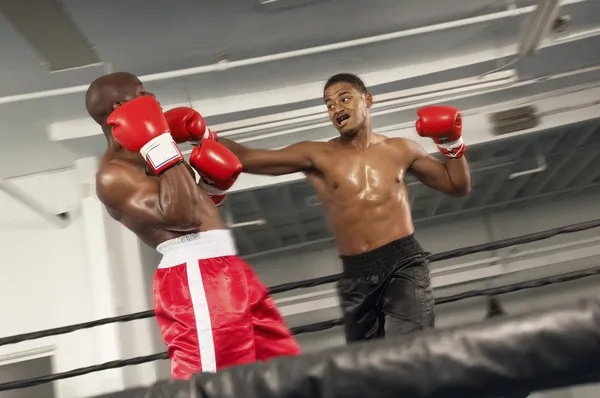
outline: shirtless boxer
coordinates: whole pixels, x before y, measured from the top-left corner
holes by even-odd
[[[217,142],[217,138],[189,108],[176,108],[164,113],[152,93],[147,92],[136,77],[128,73],[115,73],[99,78],[92,83],[86,95],[86,107],[90,115],[101,127],[107,139],[107,148],[99,163],[97,178],[97,193],[110,215],[163,255],[155,275],[153,292],[156,317],[169,352],[172,378],[187,379],[195,372],[212,372],[228,366],[270,359],[277,356],[299,354],[299,349],[265,287],[247,264],[237,256],[232,236],[222,220],[217,208],[241,171],[239,160],[229,151]],[[176,144],[193,140],[197,143],[191,154],[188,166]],[[198,184],[190,166],[200,175]]]
[[[224,139],[219,142],[227,147],[241,160],[245,172],[257,174],[279,175],[303,171],[316,191],[325,210],[335,236],[343,267],[343,277],[337,286],[345,322],[346,337],[348,342],[392,335],[400,335],[434,326],[434,303],[426,254],[413,236],[414,230],[405,178],[407,171],[413,174],[425,185],[452,196],[464,196],[470,191],[470,173],[464,154],[465,146],[461,137],[461,117],[458,109],[442,106],[426,107],[418,111],[417,131],[420,136],[432,138],[446,158],[444,163],[429,155],[415,142],[402,138],[390,138],[374,133],[371,127],[370,110],[374,100],[359,77],[349,74],[338,74],[328,80],[324,89],[324,99],[331,121],[341,136],[328,142],[301,142],[279,150],[251,149]]]

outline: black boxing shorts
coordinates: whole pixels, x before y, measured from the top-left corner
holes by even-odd
[[[338,293],[345,323],[345,332],[347,343],[381,337],[403,335],[416,331],[434,327],[434,299],[430,280],[429,263],[427,255],[412,234],[368,252],[356,255],[340,256],[343,266],[343,275],[337,286]]]

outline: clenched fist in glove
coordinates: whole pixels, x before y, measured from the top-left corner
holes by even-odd
[[[199,174],[201,178],[200,183],[204,188],[217,206],[223,202],[228,191],[235,182],[243,169],[242,163],[234,154],[225,147],[217,142],[212,140],[204,140],[201,146],[195,146],[190,155],[189,163]]]
[[[419,118],[416,122],[416,129],[418,134],[423,137],[431,138],[437,145],[441,153],[448,158],[453,159],[462,158],[466,149],[462,137],[462,117],[458,109],[448,106],[429,106],[419,109],[417,112]]]
[[[183,156],[177,146],[170,133],[167,121],[158,102],[152,96],[142,96],[129,101],[115,109],[107,118],[107,122],[112,128],[112,134],[116,141],[125,149],[132,152],[140,152],[155,174],[160,174],[172,166],[184,160]]]
[[[181,143],[191,141],[196,141],[196,144],[205,139],[208,140],[218,140],[217,135],[208,128],[204,119],[196,110],[188,107],[179,107],[170,110],[164,113],[166,119],[171,130],[172,136],[177,143]]]

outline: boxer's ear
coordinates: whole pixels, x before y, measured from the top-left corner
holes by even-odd
[[[371,108],[373,104],[373,98],[371,94],[367,92],[367,93],[364,94],[365,101],[367,108]]]
[[[112,105],[112,109],[115,110],[120,106],[122,106],[124,103],[124,101],[114,101]]]

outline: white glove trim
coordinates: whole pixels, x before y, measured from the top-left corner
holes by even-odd
[[[170,133],[167,132],[160,135],[161,136],[156,137],[143,146],[140,151],[141,154],[155,171],[159,171],[166,165],[173,162],[173,160],[184,160],[183,156],[176,143],[173,139]]]
[[[225,190],[220,190],[210,184],[210,182],[203,177],[201,177],[199,183],[199,185],[203,187],[210,196],[219,196],[224,195],[228,192]]]
[[[457,140],[452,142],[450,142],[441,144],[438,144],[438,147],[443,148],[447,150],[451,150],[457,148],[458,148],[464,144],[462,136]]]
[[[205,139],[208,139],[217,141],[217,137],[215,133],[207,127],[201,139],[197,140],[191,140],[189,141],[190,145],[195,146],[199,146],[203,143],[201,142]]]

